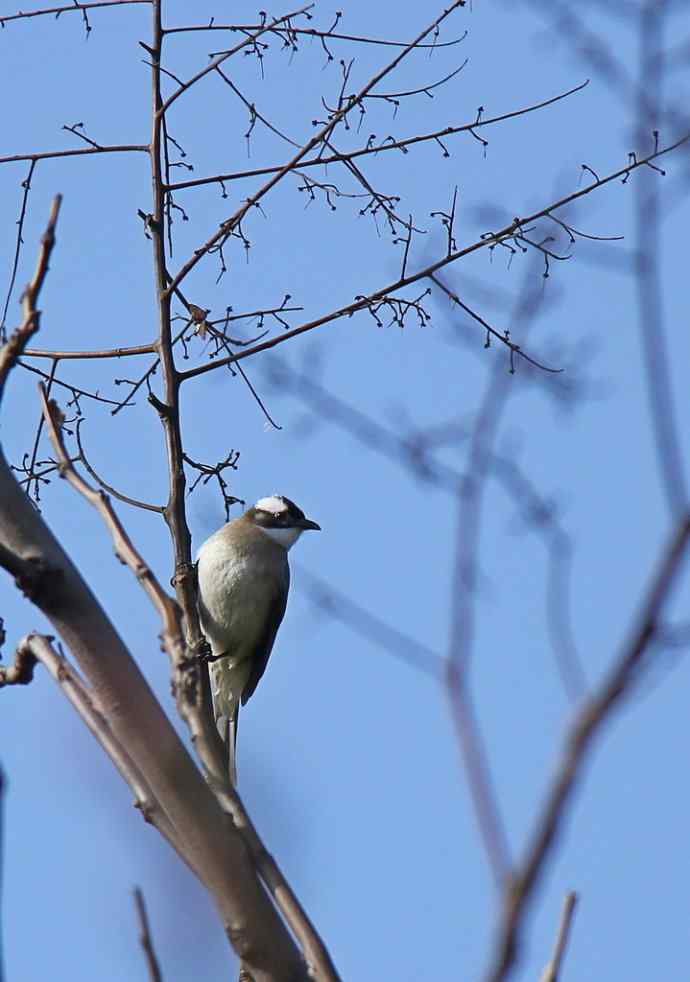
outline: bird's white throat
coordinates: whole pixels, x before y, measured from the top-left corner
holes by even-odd
[[[304,529],[299,528],[268,528],[261,526],[257,526],[263,533],[272,539],[288,551],[301,535]]]

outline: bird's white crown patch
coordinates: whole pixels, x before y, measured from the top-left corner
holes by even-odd
[[[260,499],[256,503],[255,508],[274,514],[279,514],[287,511],[287,507],[282,498],[276,495],[275,495]]]

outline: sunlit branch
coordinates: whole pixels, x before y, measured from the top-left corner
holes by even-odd
[[[156,349],[156,343],[110,349],[100,349],[77,351],[58,351],[26,348],[24,352],[25,357],[45,358],[57,360],[99,359],[118,358],[154,353]]]
[[[552,956],[542,972],[539,982],[558,982],[565,952],[570,932],[578,898],[576,893],[571,891],[565,896]]]

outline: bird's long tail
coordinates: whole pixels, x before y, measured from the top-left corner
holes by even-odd
[[[228,753],[228,769],[230,782],[233,787],[237,787],[237,775],[236,756],[239,710],[239,702],[235,705],[234,712],[229,719],[227,717],[227,724],[225,736],[225,741]]]
[[[242,693],[249,673],[249,667],[244,660],[237,662],[229,656],[215,660],[209,664],[209,670],[215,720],[220,735],[227,747],[229,777],[233,787],[237,787],[236,750],[239,712]]]

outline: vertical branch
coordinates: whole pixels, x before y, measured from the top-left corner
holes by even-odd
[[[21,186],[23,190],[22,202],[19,216],[14,259],[7,293],[0,322],[0,342],[4,342],[6,338],[6,319],[9,306],[16,279],[18,268],[21,248],[23,241],[23,228],[27,209],[29,193],[31,189],[31,182],[37,161],[34,157],[30,164],[27,176]]]
[[[191,537],[186,519],[184,458],[181,432],[179,399],[180,377],[175,365],[170,314],[171,294],[165,256],[165,197],[163,177],[163,141],[165,137],[165,113],[161,92],[161,63],[163,39],[161,0],[153,0],[152,77],[152,132],[150,153],[152,181],[153,209],[150,227],[154,253],[154,272],[159,315],[159,337],[157,345],[163,377],[164,401],[149,397],[161,417],[166,439],[169,475],[169,497],[164,513],[173,542],[175,562],[175,585],[177,597],[183,612],[187,645],[196,653],[202,640],[196,609],[196,583],[191,558]],[[207,774],[221,799],[226,783],[214,751],[218,738],[211,716],[207,672],[200,671],[198,659],[181,650],[172,669],[183,680],[184,692],[178,701]],[[311,960],[318,968],[321,980],[338,979],[326,950],[304,912],[274,864],[267,867],[260,857],[267,854],[245,813],[242,833],[250,838],[250,850],[256,871],[264,880]],[[241,958],[242,949],[236,946]]]
[[[140,943],[145,954],[150,982],[162,982],[162,976],[157,956],[154,947],[146,908],[143,893],[140,887],[136,887],[134,891],[134,898],[140,930]]]
[[[164,393],[162,402],[153,397],[150,399],[159,413],[165,434],[169,475],[169,497],[164,513],[173,543],[175,566],[175,589],[184,615],[187,640],[194,648],[201,640],[197,617],[194,578],[191,562],[191,535],[187,524],[184,501],[186,482],[184,467],[179,408],[180,379],[174,362],[171,322],[171,294],[168,290],[169,277],[165,258],[165,196],[162,168],[164,116],[161,88],[161,65],[163,38],[161,0],[154,0],[152,5],[153,25],[152,46],[150,50],[152,62],[152,130],[150,150],[153,208],[150,229],[153,244],[154,274],[158,308],[159,325],[158,352],[161,364]]]
[[[643,353],[643,369],[646,381],[650,415],[657,447],[658,464],[663,488],[672,518],[676,518],[688,504],[688,491],[675,413],[665,329],[663,294],[660,279],[659,175],[653,174],[648,181],[639,179],[635,182],[636,230],[636,270],[635,281],[638,293],[638,321]],[[655,0],[646,0],[641,9],[639,35],[641,47],[640,83],[638,87],[638,141],[648,141],[657,118],[661,111],[662,53],[664,5]],[[654,139],[658,142],[658,131],[654,130]]]

